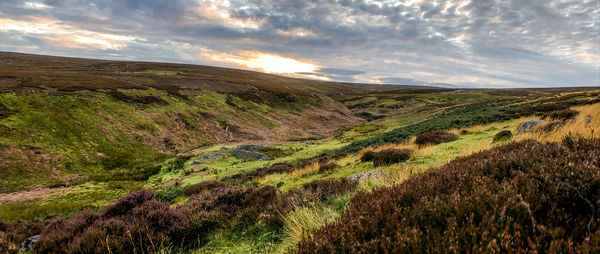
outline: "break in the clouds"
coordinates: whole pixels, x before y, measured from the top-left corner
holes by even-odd
[[[0,50],[44,54],[111,59],[182,62],[236,67],[292,76],[325,80],[412,85],[482,87],[596,86],[600,85],[600,3],[596,0],[459,0],[453,1],[337,0],[254,0],[250,1],[180,0],[167,1],[159,0],[39,0],[27,1],[5,0],[0,2]]]

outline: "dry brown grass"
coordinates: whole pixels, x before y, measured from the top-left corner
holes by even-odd
[[[320,163],[316,162],[317,163],[313,163],[301,168],[296,169],[290,173],[290,177],[295,178],[299,178],[305,176],[314,174],[318,172],[320,167]]]
[[[515,140],[534,139],[545,142],[553,141],[554,142],[560,141],[565,136],[570,135],[588,138],[600,136],[600,103],[596,103],[596,104],[572,107],[571,109],[580,112],[574,119],[565,121],[563,126],[559,126],[548,132],[540,131],[536,131],[529,133],[525,133],[515,136]],[[591,122],[586,122],[586,118],[590,118]]]

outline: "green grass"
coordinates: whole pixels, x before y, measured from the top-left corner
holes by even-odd
[[[211,235],[207,244],[191,252],[194,253],[286,253],[295,247],[298,238],[302,233],[302,229],[311,232],[328,222],[334,222],[339,219],[343,210],[350,201],[350,195],[346,194],[337,196],[323,202],[319,202],[311,203],[295,209],[287,214],[282,215],[284,218],[284,226],[268,225],[261,221],[253,224],[244,223],[244,220],[239,220],[232,225],[229,229],[221,230]]]
[[[0,218],[11,221],[15,221],[21,219],[42,219],[50,214],[54,214],[69,215],[85,209],[92,209],[99,210],[114,202],[119,198],[134,190],[142,189],[142,184],[134,181],[125,181],[121,182],[115,181],[116,182],[102,183],[88,182],[84,184],[73,187],[66,188],[62,195],[45,199],[37,199],[14,203],[0,204]]]

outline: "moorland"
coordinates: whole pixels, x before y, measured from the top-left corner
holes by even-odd
[[[9,53],[0,54],[0,252],[16,253],[22,250],[44,253],[349,253],[444,252],[600,252],[600,138],[600,88],[470,89],[345,83],[304,80],[236,69],[182,64],[96,60]]]

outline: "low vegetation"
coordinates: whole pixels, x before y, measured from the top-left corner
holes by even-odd
[[[594,252],[600,250],[600,219],[594,214],[600,207],[596,200],[600,200],[600,166],[596,153],[600,153],[600,139],[583,139],[566,137],[561,143],[550,143],[544,144],[529,140],[517,142],[466,157],[457,159],[438,169],[431,170],[416,178],[394,187],[377,190],[372,193],[361,193],[356,195],[338,223],[328,225],[302,240],[298,253],[393,252],[398,249],[413,252],[442,252],[452,249],[482,252],[495,251],[503,252],[507,251],[548,250],[559,252]]]
[[[576,117],[579,113],[578,111],[570,109],[563,109],[565,110],[555,111],[545,113],[543,119],[556,120],[564,121],[572,119]]]
[[[417,136],[416,139],[415,143],[422,146],[427,145],[436,145],[438,144],[450,142],[455,140],[459,137],[455,134],[447,131],[441,130],[436,131],[423,133]]]
[[[512,137],[513,136],[511,131],[509,130],[505,130],[498,132],[494,137],[492,141],[494,142],[498,142],[503,141],[510,140]]]
[[[395,149],[391,148],[389,149],[385,149],[378,151],[368,151],[364,153],[361,157],[361,161],[365,162],[372,161],[374,166],[377,167],[381,166],[394,164],[399,163],[406,161],[410,158],[412,151],[408,149]]]

